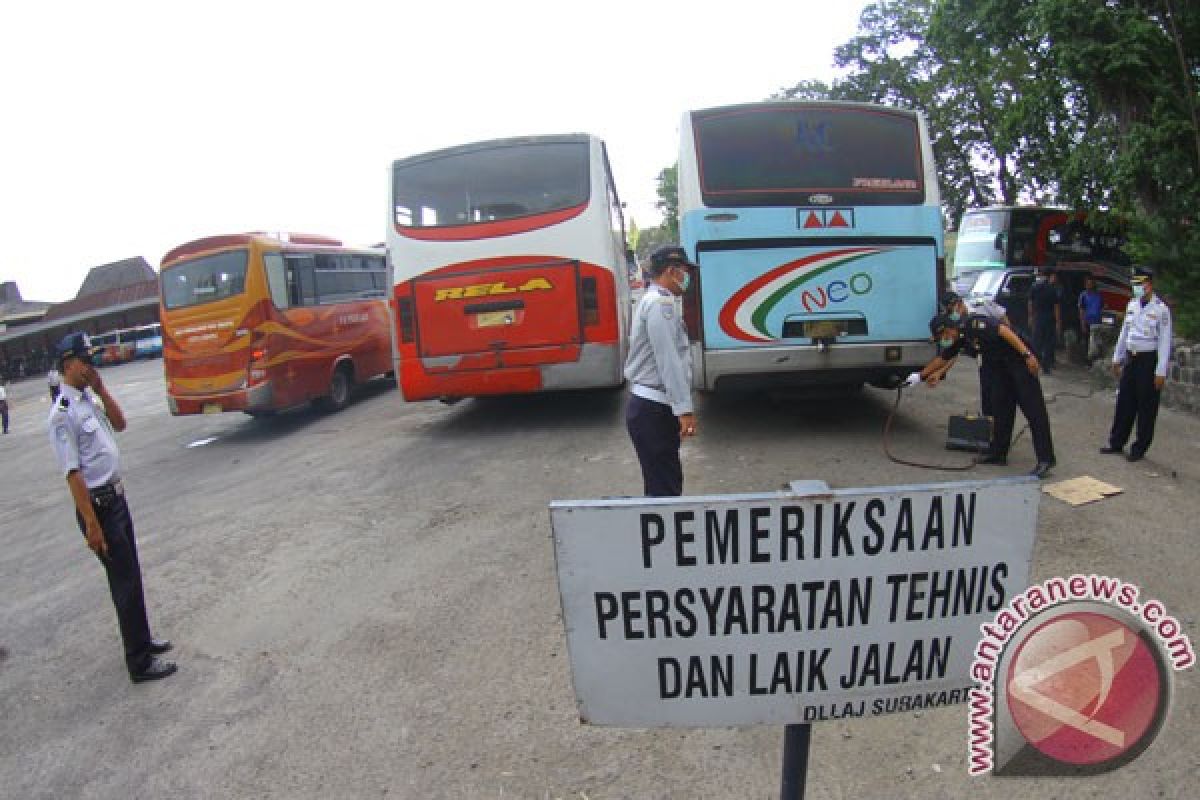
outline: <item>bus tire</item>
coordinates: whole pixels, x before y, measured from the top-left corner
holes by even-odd
[[[340,411],[348,405],[353,385],[353,369],[350,364],[344,362],[336,367],[331,377],[328,395],[320,399],[319,404],[324,410],[332,412]]]

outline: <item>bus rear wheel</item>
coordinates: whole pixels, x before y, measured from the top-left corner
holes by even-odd
[[[342,364],[335,369],[331,378],[328,395],[319,399],[319,405],[325,410],[333,412],[343,410],[349,401],[353,384],[353,376],[352,367],[348,364]]]

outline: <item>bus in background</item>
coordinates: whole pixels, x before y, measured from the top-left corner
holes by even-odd
[[[134,359],[135,355],[135,347],[131,339],[124,338],[125,330],[113,330],[89,337],[95,354],[97,363],[102,366],[109,366],[125,363]]]
[[[253,415],[267,414],[313,400],[334,411],[347,404],[354,384],[391,371],[390,333],[386,305],[386,260],[382,250],[345,248],[336,240],[312,235],[247,233],[209,237],[184,244],[168,252],[162,260],[160,313],[168,404],[172,415],[241,411]]]
[[[692,344],[693,382],[699,389],[757,389],[775,385],[894,386],[934,355],[928,328],[944,279],[943,229],[934,161],[926,124],[917,112],[864,104],[825,102],[765,102],[687,112],[682,120],[678,186],[682,244],[700,267],[684,300],[684,318]]]
[[[394,283],[391,306],[394,322],[396,371],[403,398],[410,401],[621,386],[630,310],[628,260],[623,215],[603,142],[587,134],[567,134],[511,138],[464,145],[397,160],[393,163],[387,246]]]
[[[160,357],[162,353],[162,342],[161,323],[152,323],[121,331],[121,341],[133,344],[133,359]]]
[[[1082,290],[1085,277],[1093,277],[1103,298],[1106,311],[1122,316],[1131,296],[1129,279],[1132,260],[1122,251],[1125,240],[1118,221],[1101,217],[1098,225],[1091,224],[1088,212],[1046,207],[995,206],[966,211],[960,223],[953,263],[954,284],[960,295],[978,294],[1012,299],[1005,303],[1018,326],[1025,326],[1025,305],[1036,268],[1055,267],[1066,298],[1063,306],[1065,330],[1079,327],[1076,299]],[[992,270],[1008,271],[988,274]]]

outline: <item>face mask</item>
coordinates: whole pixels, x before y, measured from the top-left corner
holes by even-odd
[[[961,319],[961,314],[957,311],[952,311],[948,316],[951,322],[959,322]]]
[[[690,280],[691,276],[689,271],[684,271],[682,280],[678,282],[682,293],[686,293],[690,286]]]
[[[1134,299],[1143,299],[1145,291],[1145,287],[1141,284],[1137,284],[1132,287],[1132,291]]]

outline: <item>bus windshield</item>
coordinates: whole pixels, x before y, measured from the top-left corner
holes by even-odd
[[[694,127],[702,197],[706,207],[811,205],[814,192],[832,195],[826,202],[859,205],[908,205],[924,203],[923,176],[916,117],[909,113],[851,107],[809,106],[800,108],[768,105],[756,108],[724,109],[694,113]]]
[[[239,249],[206,256],[174,265],[163,270],[161,279],[163,304],[168,310],[197,305],[242,294],[245,288],[248,256],[247,250]]]
[[[394,167],[394,221],[397,226],[408,228],[442,227],[501,221],[571,208],[586,203],[589,197],[589,151],[587,142],[541,142],[512,144],[449,153],[399,162]]]
[[[1001,210],[995,211],[972,211],[965,214],[962,220],[956,241],[954,259],[956,267],[970,269],[1002,267],[1006,264],[1005,247],[1008,234],[1009,212]]]

